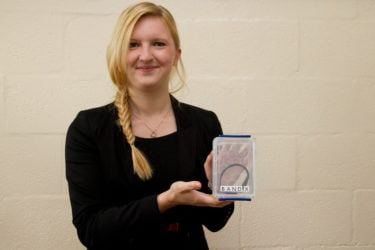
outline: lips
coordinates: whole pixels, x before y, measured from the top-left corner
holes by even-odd
[[[158,68],[158,66],[138,66],[137,65],[136,70],[138,70],[142,72],[150,72]]]

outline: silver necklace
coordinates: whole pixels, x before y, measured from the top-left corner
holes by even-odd
[[[168,110],[159,122],[155,128],[151,128],[151,126],[150,126],[141,118],[135,114],[133,113],[134,118],[136,118],[140,120],[151,133],[150,136],[152,138],[156,138],[157,136],[157,131],[161,125],[168,115],[170,111],[171,110]]]

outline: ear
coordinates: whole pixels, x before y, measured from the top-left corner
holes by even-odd
[[[173,64],[175,67],[180,59],[181,55],[182,52],[181,49],[178,49],[176,53],[175,59]]]

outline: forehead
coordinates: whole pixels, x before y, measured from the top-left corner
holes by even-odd
[[[171,33],[167,25],[161,17],[149,15],[141,18],[136,24],[133,30],[133,32],[131,38],[134,39],[142,39],[155,37],[167,39],[172,39]]]

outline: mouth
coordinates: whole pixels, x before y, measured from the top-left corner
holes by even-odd
[[[138,70],[142,72],[150,72],[158,68],[158,66],[138,66],[137,65],[136,70]]]

